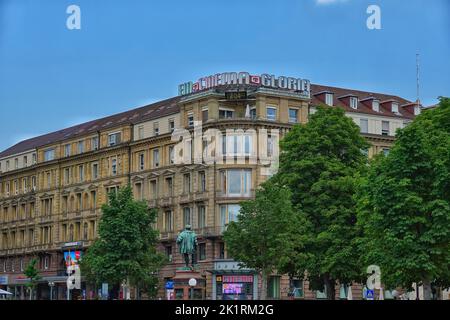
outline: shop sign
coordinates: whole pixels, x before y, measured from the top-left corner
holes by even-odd
[[[234,85],[248,85],[258,87],[267,87],[275,89],[283,89],[293,91],[299,93],[302,97],[309,98],[310,96],[310,81],[305,79],[282,76],[276,77],[270,74],[252,75],[247,72],[230,72],[226,73],[220,73],[200,78],[197,82],[188,82],[178,85],[178,92],[180,96],[186,95],[221,86]]]
[[[223,276],[223,282],[226,283],[253,283],[253,276],[243,275],[232,275],[230,276]]]
[[[8,276],[0,276],[0,285],[8,285],[9,281],[8,283]]]

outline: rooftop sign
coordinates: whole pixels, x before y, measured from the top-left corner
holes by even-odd
[[[221,73],[200,78],[197,82],[187,82],[179,85],[178,90],[179,95],[186,95],[209,89],[216,87],[228,85],[248,85],[258,87],[266,87],[276,89],[283,89],[297,92],[308,99],[310,96],[310,81],[308,80],[283,76],[276,77],[273,75],[266,74],[258,75],[252,75],[247,72],[230,72],[228,73]]]

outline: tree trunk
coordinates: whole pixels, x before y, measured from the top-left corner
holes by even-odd
[[[423,299],[426,300],[431,300],[431,282],[427,279],[423,280],[422,279],[423,289]]]
[[[324,278],[325,291],[326,291],[328,301],[329,300],[335,300],[335,282],[332,278],[331,280],[328,275],[325,275]]]
[[[264,269],[262,272],[262,279],[261,296],[261,300],[266,300],[267,298],[267,273]]]

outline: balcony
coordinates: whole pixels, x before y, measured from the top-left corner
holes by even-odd
[[[167,197],[165,197],[161,199],[160,198],[159,205],[162,207],[172,206],[174,202],[173,197],[171,196]]]
[[[221,237],[225,228],[223,227],[218,226],[214,227],[210,227],[196,228],[194,230],[198,237],[201,238],[214,238]]]
[[[177,237],[176,236],[175,232],[171,231],[167,232],[160,232],[160,240],[163,241],[168,241],[173,240]]]
[[[185,193],[180,196],[180,201],[178,202],[183,203],[187,203],[193,201],[193,197],[192,193]]]

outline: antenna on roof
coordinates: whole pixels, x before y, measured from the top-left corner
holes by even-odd
[[[420,108],[420,90],[419,73],[420,69],[419,68],[419,53],[416,53],[416,75],[417,97],[416,104],[417,102],[417,107]]]

